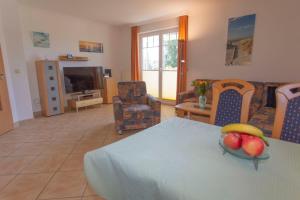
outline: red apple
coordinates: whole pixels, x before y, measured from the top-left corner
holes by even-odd
[[[259,137],[247,135],[243,135],[245,136],[242,136],[242,148],[245,153],[251,157],[257,157],[261,155],[263,153],[265,145],[264,144],[264,143]]]
[[[235,133],[228,133],[224,138],[224,142],[223,140],[224,145],[231,149],[236,150],[240,149],[242,144],[242,139],[240,135],[241,134]]]

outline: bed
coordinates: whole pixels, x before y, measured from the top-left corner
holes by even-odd
[[[256,172],[252,162],[236,158],[228,154],[223,155],[218,143],[220,135],[220,127],[180,118],[172,118],[118,142],[87,153],[84,159],[84,165],[85,173],[89,183],[96,193],[108,200],[230,200],[280,200],[284,199],[295,200],[300,198],[300,145],[285,142],[271,139],[270,159],[261,163]]]

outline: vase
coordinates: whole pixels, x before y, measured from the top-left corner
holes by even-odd
[[[199,106],[201,109],[205,109],[207,100],[206,96],[202,95],[200,95],[199,98]]]

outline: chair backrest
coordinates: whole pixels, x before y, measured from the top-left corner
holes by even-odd
[[[300,82],[295,84],[291,84],[283,86],[277,89],[276,94],[277,102],[275,118],[274,126],[273,130],[272,137],[275,138],[296,143],[300,143]]]
[[[253,85],[247,82],[242,80],[230,79],[231,80],[226,80],[215,82],[213,85],[213,92],[212,109],[210,119],[210,123],[219,126],[224,126],[228,124],[235,123],[248,123],[250,102],[255,91],[255,89]]]
[[[118,85],[118,94],[120,98],[124,103],[131,104],[146,104],[147,102],[147,96],[146,98],[147,93],[146,86],[145,82],[141,81],[129,81],[127,82],[119,82]]]

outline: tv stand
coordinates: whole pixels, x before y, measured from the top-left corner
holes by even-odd
[[[101,96],[101,95],[100,91],[92,91],[94,92],[90,92],[79,94],[75,94],[71,95],[72,99],[68,100],[68,104],[70,109],[76,109],[76,112],[80,111],[79,110],[79,108],[92,106],[96,105],[100,105],[103,103],[103,99]]]

